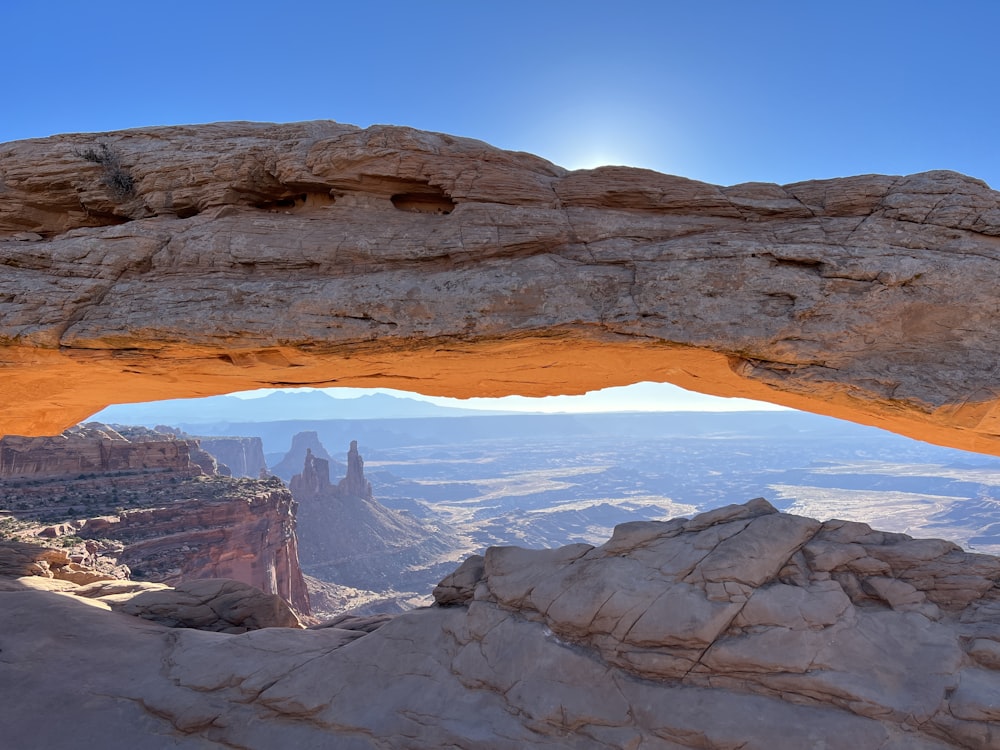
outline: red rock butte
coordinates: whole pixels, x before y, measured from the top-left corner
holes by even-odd
[[[935,443],[1000,455],[1000,195],[977,179],[942,171],[899,177],[871,175],[783,185],[752,183],[722,187],[640,169],[617,167],[568,171],[532,155],[503,151],[478,141],[384,125],[361,129],[328,121],[282,125],[234,123],[59,136],[0,145],[0,434],[52,435],[110,403],[209,395],[263,387],[383,386],[456,397],[567,394],[642,381],[670,382],[701,393],[757,399],[873,425]]]

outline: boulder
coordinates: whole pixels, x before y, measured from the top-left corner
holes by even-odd
[[[203,579],[179,583],[175,587],[141,591],[124,595],[99,597],[117,611],[172,627],[191,628],[218,632],[239,633],[270,627],[301,628],[297,617],[287,604],[278,596],[266,593],[250,585],[227,579]]]

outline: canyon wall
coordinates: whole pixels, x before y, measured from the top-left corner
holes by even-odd
[[[233,476],[257,478],[261,476],[262,472],[267,472],[267,467],[264,455],[262,440],[258,437],[232,437],[200,436],[196,438],[203,449],[216,458],[219,463],[224,465],[231,471]]]
[[[110,426],[93,423],[72,428],[57,436],[46,438],[28,438],[8,435],[0,439],[0,479],[50,479],[84,474],[133,473],[159,472],[192,476],[204,472],[191,458],[200,451],[196,442],[171,439],[146,430],[142,440],[130,440]]]
[[[1000,455],[998,260],[1000,256],[1000,201],[982,181],[949,172],[820,180],[781,186],[758,183],[721,187],[639,169],[611,167],[571,172],[531,155],[501,151],[478,141],[387,126],[360,129],[327,121],[283,125],[236,123],[61,136],[0,145],[0,360],[5,386],[0,396],[0,434],[52,434],[112,402],[207,395],[265,386],[387,386],[455,397],[571,393],[644,380],[671,382],[704,393],[755,398],[871,424],[933,442]]]
[[[199,447],[198,442],[142,428],[111,427],[95,422],[51,438],[4,437],[0,442],[0,517],[7,522],[2,535],[62,545],[72,558],[111,575],[129,574],[139,580],[170,584],[196,579],[231,578],[281,596],[300,613],[309,614],[308,597],[298,560],[294,499],[279,479],[232,478],[215,473],[216,461]]]
[[[226,578],[246,583],[281,597],[300,613],[309,614],[308,597],[299,564],[294,502],[288,490],[277,479],[266,482],[225,483],[221,492],[202,491],[199,497],[180,499],[160,507],[127,510],[116,516],[90,518],[75,533],[85,540],[113,540],[123,546],[116,556],[118,563],[128,565],[135,579],[172,585],[193,579]]]

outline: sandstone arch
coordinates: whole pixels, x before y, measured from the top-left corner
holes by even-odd
[[[644,170],[612,167],[570,172],[528,154],[501,151],[477,141],[395,127],[360,129],[327,121],[283,125],[236,123],[63,136],[0,145],[0,434],[53,434],[109,403],[213,394],[266,386],[387,386],[452,396],[573,393],[642,380],[667,381],[710,394],[756,398],[879,426],[928,441],[1000,455],[1000,195],[980,181],[947,171],[897,177],[870,175],[781,186],[757,183],[720,187]],[[82,157],[93,149],[114,156],[102,163]],[[112,189],[127,178],[134,193]]]

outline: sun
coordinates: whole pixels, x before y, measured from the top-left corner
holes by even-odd
[[[592,105],[584,109],[566,109],[548,123],[547,133],[539,133],[539,141],[543,146],[541,153],[556,163],[570,170],[593,169],[602,166],[620,166],[657,168],[657,157],[661,156],[665,141],[669,143],[670,135],[654,130],[650,117],[627,106],[608,101],[600,106]]]
[[[633,166],[630,162],[632,160],[620,154],[616,154],[611,151],[583,151],[564,160],[563,166],[571,170],[581,170],[592,169],[603,166]]]

